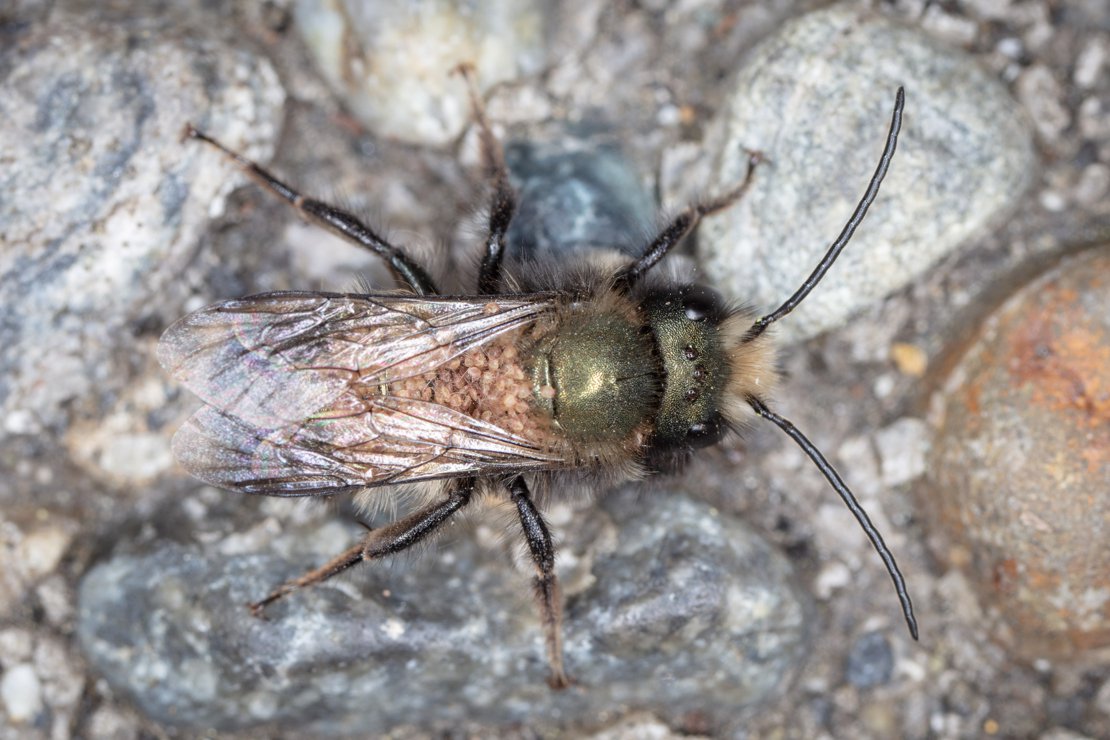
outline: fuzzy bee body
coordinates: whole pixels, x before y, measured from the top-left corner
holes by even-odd
[[[264,170],[189,125],[185,133],[222,151],[256,182],[312,220],[382,257],[403,289],[383,294],[279,292],[219,303],[188,315],[168,328],[157,349],[161,365],[206,403],[174,436],[174,453],[188,471],[212,485],[240,492],[281,496],[355,495],[368,504],[383,486],[416,483],[425,489],[424,503],[409,514],[378,529],[325,565],[281,586],[250,608],[255,612],[298,588],[319,583],[355,565],[403,551],[432,534],[483,491],[507,497],[514,506],[535,567],[533,586],[544,630],[553,688],[570,684],[562,663],[561,602],[554,566],[555,546],[529,486],[553,493],[552,478],[563,472],[583,473],[609,484],[677,469],[698,448],[712,444],[753,415],[774,422],[811,458],[860,523],[893,579],[911,635],[918,636],[910,600],[894,558],[842,479],[804,435],[766,405],[777,378],[768,326],[792,311],[823,277],[873,202],[895,148],[904,98],[900,89],[882,160],[857,210],[810,277],[780,308],[762,318],[728,306],[710,289],[648,273],[703,217],[727,207],[742,195],[760,158],[753,152],[748,177],[730,192],[680,213],[634,260],[610,264],[595,260],[545,270],[505,264],[505,240],[516,204],[503,157],[466,68],[492,191],[488,233],[474,294],[444,296],[423,267],[350,214],[303,196]]]
[[[765,336],[748,345],[739,341],[751,317],[723,310],[712,292],[693,286],[645,290],[642,295],[623,296],[600,284],[592,295],[553,292],[463,297],[276,292],[217,304],[180,319],[167,331],[159,347],[160,362],[207,404],[177,433],[175,455],[191,473],[217,487],[271,495],[327,495],[376,486],[456,477],[509,475],[527,471],[597,469],[616,481],[675,466],[665,460],[717,440],[752,385],[768,391],[774,379],[771,344]]]

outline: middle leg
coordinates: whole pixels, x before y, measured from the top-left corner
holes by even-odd
[[[531,553],[536,572],[533,582],[535,595],[540,611],[551,673],[549,683],[553,689],[564,689],[572,683],[564,671],[562,632],[562,607],[560,591],[554,570],[555,549],[547,525],[531,500],[527,486],[521,476],[517,476],[508,483],[511,498],[517,509],[523,531]]]
[[[516,196],[511,184],[502,146],[490,127],[485,108],[474,78],[474,68],[468,64],[461,64],[456,70],[464,79],[467,84],[474,118],[479,130],[483,166],[492,183],[493,190],[490,205],[488,233],[478,278],[478,293],[483,294],[499,293],[501,280],[501,268],[504,256],[506,235],[516,208]]]

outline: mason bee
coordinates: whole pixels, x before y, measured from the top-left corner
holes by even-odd
[[[554,270],[526,270],[505,261],[506,235],[517,204],[500,145],[493,133],[468,68],[464,68],[492,196],[477,282],[473,294],[444,295],[422,265],[349,213],[301,195],[271,174],[190,125],[185,135],[217,148],[257,183],[297,209],[302,216],[381,256],[400,284],[397,292],[369,293],[274,292],[218,303],[181,318],[164,333],[157,352],[163,368],[199,396],[205,404],[174,436],[175,456],[190,473],[209,484],[232,491],[277,496],[353,495],[363,507],[388,494],[379,487],[418,483],[427,498],[414,512],[376,530],[323,566],[287,583],[250,606],[253,614],[295,590],[327,579],[359,563],[400,552],[426,539],[457,513],[486,494],[507,498],[515,510],[535,569],[533,586],[541,617],[553,688],[569,685],[562,657],[561,604],[551,533],[532,495],[537,488],[558,496],[559,484],[577,473],[612,484],[679,469],[695,450],[715,443],[754,415],[776,424],[801,447],[848,506],[882,559],[894,583],[909,631],[918,638],[912,604],[893,556],[843,480],[802,432],[767,405],[777,380],[775,347],[766,329],[794,309],[822,279],[873,203],[896,148],[905,96],[899,88],[882,158],[858,207],[813,272],[781,307],[762,317],[729,305],[707,286],[671,283],[651,271],[703,218],[736,202],[750,184],[759,156],[752,153],[745,182],[715,200],[691,206],[669,222],[635,259],[609,267],[586,260]]]

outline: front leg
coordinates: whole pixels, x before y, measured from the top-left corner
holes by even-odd
[[[531,553],[536,572],[533,582],[536,600],[540,610],[541,621],[543,626],[551,674],[549,678],[549,685],[555,689],[565,689],[571,682],[564,669],[562,631],[562,605],[560,591],[554,570],[555,549],[547,525],[531,500],[527,486],[521,476],[517,476],[508,483],[512,502],[516,505],[522,528]]]

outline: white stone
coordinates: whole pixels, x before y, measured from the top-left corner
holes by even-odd
[[[29,577],[36,579],[53,572],[72,541],[72,534],[60,526],[48,525],[28,532],[20,544],[20,559]]]
[[[346,0],[298,0],[293,9],[296,26],[315,58],[318,68],[357,118],[380,135],[425,144],[442,145],[458,137],[470,119],[470,107],[464,83],[452,70],[463,62],[473,64],[479,87],[484,90],[500,82],[538,71],[544,62],[543,6],[534,0],[519,2],[500,0],[461,4],[442,0],[420,0],[404,3],[366,2],[357,3]]]
[[[0,631],[0,665],[9,665],[24,662],[30,659],[32,652],[32,634],[28,630],[16,627],[10,627]]]
[[[1045,141],[1051,143],[1059,140],[1071,122],[1071,116],[1064,100],[1064,89],[1047,66],[1035,65],[1025,70],[1018,78],[1015,84],[1015,92],[1031,116],[1038,133]]]
[[[1094,87],[1102,76],[1110,58],[1110,42],[1104,34],[1091,37],[1080,51],[1076,58],[1073,74],[1073,80],[1078,87],[1086,89]]]
[[[923,420],[911,417],[905,417],[874,433],[875,442],[880,458],[883,484],[887,486],[897,486],[912,481],[924,473],[926,468],[926,457],[930,444],[929,427]]]
[[[1110,192],[1110,166],[1101,162],[1094,162],[1084,168],[1075,187],[1075,200],[1081,204],[1088,206],[1096,206],[1104,202]]]
[[[22,662],[6,670],[0,680],[0,698],[7,712],[8,720],[14,724],[23,724],[32,720],[43,708],[41,683],[32,666]]]

